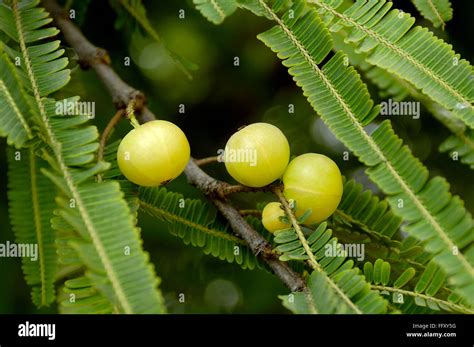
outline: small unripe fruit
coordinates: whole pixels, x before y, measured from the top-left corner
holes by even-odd
[[[162,120],[157,120],[148,122],[132,130],[122,139],[117,152],[117,157],[118,165],[121,171],[127,179],[136,184],[144,186],[157,186],[168,182],[181,174],[189,161],[190,157],[190,147],[187,138],[181,129],[174,124],[170,122]]]
[[[235,180],[244,185],[251,187],[262,187],[267,185],[280,178],[283,174],[285,169],[288,164],[290,155],[290,148],[287,139],[280,129],[268,123],[254,123],[243,128],[231,136],[226,145],[225,152],[225,165],[228,172]]]
[[[288,228],[289,224],[282,222],[279,217],[285,217],[285,214],[281,207],[281,204],[277,202],[269,202],[264,208],[262,212],[262,223],[266,230],[272,233],[276,231]]]
[[[343,191],[343,185],[341,173],[334,161],[324,155],[312,153],[307,153],[294,158],[289,164],[283,176],[284,190],[284,196],[289,200],[294,200],[296,203],[296,216],[301,216],[306,210],[311,209],[312,211],[310,217],[303,223],[308,225],[321,222],[329,217],[336,209],[341,199]]]

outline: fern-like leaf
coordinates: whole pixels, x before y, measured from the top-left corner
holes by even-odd
[[[396,9],[389,11],[393,3],[382,0],[359,0],[352,6],[345,11],[339,10],[343,0],[308,0],[309,3],[317,5],[321,11],[325,13],[327,22],[334,18],[334,22],[331,26],[331,30],[337,31],[347,26],[352,30],[346,40],[359,45],[359,51],[370,52],[367,59],[369,63],[380,67],[403,78],[465,122],[469,127],[474,128],[474,85],[473,70],[469,63],[453,51],[451,46],[436,37],[428,29],[417,26],[412,28],[415,19],[408,14]],[[435,61],[431,58],[436,55]]]
[[[461,133],[457,135],[453,135],[449,137],[440,145],[439,150],[442,152],[448,152],[452,160],[459,160],[463,163],[467,165],[472,169],[474,169],[474,130],[468,130],[464,133]]]
[[[28,122],[29,112],[28,104],[24,96],[17,87],[20,78],[15,68],[6,55],[2,53],[0,47],[0,136],[7,137],[7,143],[14,146],[18,149],[22,147],[28,139],[32,138],[31,126]]]
[[[298,292],[285,295],[279,296],[284,306],[292,312],[296,314],[340,314],[363,313],[381,314],[386,312],[386,302],[375,293],[365,281],[364,277],[358,273],[355,269],[342,271],[330,277],[324,273],[315,271],[310,275],[308,282],[308,290],[303,292]],[[341,295],[347,296],[351,300],[356,302],[351,305],[345,300],[341,300]],[[341,293],[335,291],[332,282],[339,288]],[[363,298],[356,301],[357,297]]]
[[[235,262],[244,268],[253,269],[257,266],[262,267],[261,263],[247,246],[243,240],[233,234],[228,224],[224,223],[217,218],[217,210],[212,206],[197,199],[185,199],[181,194],[173,192],[169,192],[164,188],[150,188],[140,187],[139,192],[139,203],[142,210],[153,216],[161,219],[169,223],[169,229],[170,233],[182,239],[186,245],[190,244],[193,246],[202,248],[205,253],[229,262]]]
[[[377,197],[373,197],[370,190],[364,191],[361,185],[352,180],[345,182],[343,197],[332,219],[332,227],[336,236],[345,243],[364,243],[365,259],[370,258],[375,261],[382,256],[391,266],[392,274],[401,275],[406,269],[407,263],[415,267],[417,272],[423,272],[432,262],[433,256],[429,253],[423,251],[422,242],[418,241],[412,237],[405,238],[401,241],[397,240],[400,236],[397,226],[393,232],[385,233],[380,229],[390,230],[395,225],[400,226],[401,220],[389,210],[384,213],[388,206],[385,200],[379,201]],[[442,296],[451,291],[445,285],[444,275],[443,284],[439,291]],[[358,214],[357,211],[365,211]],[[333,224],[335,219],[337,223]],[[391,220],[395,223],[393,226]]]
[[[385,200],[381,200],[372,194],[371,190],[363,190],[363,186],[352,179],[345,182],[343,189],[343,195],[340,203],[336,211],[336,216],[340,217],[350,224],[357,224],[370,235],[381,237],[385,237],[388,242],[401,227],[402,219],[391,211],[388,204]]]
[[[402,219],[392,212],[387,201],[374,196],[370,190],[364,190],[361,184],[356,183],[354,180],[344,181],[343,197],[336,211],[328,221],[332,228],[335,236],[344,243],[360,243],[365,245],[365,256],[371,259],[383,258],[395,261],[399,260],[401,256],[401,242],[397,240]]]
[[[220,24],[237,9],[237,4],[235,0],[192,0],[195,6],[201,13],[201,14],[211,22],[217,25]]]
[[[355,70],[344,65],[344,55],[338,51],[322,68],[318,66],[333,48],[329,33],[314,10],[308,10],[302,2],[298,1],[292,11],[291,19],[287,13],[281,20],[263,0],[259,0],[264,7],[272,14],[278,25],[268,31],[258,35],[258,38],[278,54],[279,58],[283,60],[283,64],[289,68],[289,72],[294,78],[297,84],[303,88],[304,93],[313,107],[328,125],[332,132],[360,157],[363,156],[368,165],[377,161],[377,156],[368,140],[368,136],[363,129],[378,114],[379,109],[369,97],[367,90],[360,79]],[[353,89],[346,88],[349,84]],[[307,27],[307,31],[302,30]]]
[[[473,257],[474,249],[472,242],[474,238],[472,217],[464,208],[460,198],[450,196],[447,183],[439,177],[428,182],[428,171],[411,153],[408,149],[394,133],[387,120],[370,136],[363,127],[372,121],[379,111],[370,98],[366,87],[353,67],[347,66],[344,54],[338,52],[320,69],[319,64],[326,58],[332,47],[330,35],[314,9],[307,9],[302,1],[297,1],[294,7],[281,18],[262,0],[258,0],[260,5],[279,25],[258,36],[262,41],[278,54],[298,85],[302,88],[309,101],[335,135],[369,167],[368,174],[386,194],[390,195],[388,200],[395,212],[410,223],[403,228],[427,243],[425,248],[435,255],[436,260],[450,277],[450,283],[458,288],[460,294],[474,302],[474,261]]]
[[[117,150],[121,141],[120,139],[110,143],[105,147],[104,154],[104,160],[111,164],[109,169],[103,174],[103,178],[108,179],[119,179],[123,177],[123,175],[118,166],[117,159]]]
[[[90,279],[86,277],[77,278],[65,281],[64,286],[61,290],[59,297],[58,295],[59,312],[63,314],[109,314],[114,312],[114,309],[109,302],[94,286]]]
[[[281,253],[280,260],[286,261],[291,259],[306,260],[311,264],[314,270],[311,275],[308,282],[309,291],[291,294],[291,301],[289,296],[281,296],[284,306],[296,313],[385,313],[387,306],[385,300],[371,290],[368,284],[357,268],[353,268],[353,260],[346,261],[346,257],[328,253],[328,248],[338,249],[337,239],[332,237],[332,231],[326,228],[327,224],[322,222],[316,230],[312,231],[308,239],[303,239],[294,228],[275,232],[274,242],[280,245],[275,250]]]
[[[455,134],[460,134],[466,130],[466,126],[462,120],[458,118],[450,111],[444,108],[438,103],[422,93],[409,82],[399,77],[380,67],[371,64],[367,62],[368,52],[357,51],[357,45],[346,40],[348,34],[343,30],[335,32],[331,32],[335,49],[344,51],[347,55],[351,64],[357,67],[365,76],[371,82],[378,87],[378,93],[382,98],[386,98],[390,97],[398,102],[409,96],[421,102],[430,113],[440,122],[452,132]]]
[[[446,275],[433,261],[429,262],[427,266],[418,278],[416,277],[416,270],[412,267],[406,268],[404,272],[397,277],[393,278],[390,263],[379,259],[374,264],[365,262],[364,269],[364,275],[371,284],[372,289],[378,290],[383,294],[391,296],[391,300],[394,304],[399,305],[402,312],[409,313],[422,313],[426,312],[426,308],[436,311],[442,311],[474,314],[474,309],[464,304],[454,294],[447,297],[439,297],[439,292],[445,282]]]
[[[453,160],[461,160],[462,163],[469,165],[474,161],[474,141],[472,129],[466,129],[466,126],[449,111],[445,109],[431,99],[422,94],[408,82],[398,77],[379,67],[368,64],[366,60],[367,53],[356,53],[354,46],[343,41],[347,34],[342,31],[331,33],[334,40],[335,49],[344,51],[348,56],[351,63],[359,68],[370,81],[378,87],[379,95],[383,98],[390,97],[397,101],[401,101],[410,96],[423,103],[427,110],[439,121],[450,130],[453,134],[440,145],[440,152],[449,152]]]
[[[377,66],[372,65],[367,62],[367,53],[363,52],[357,51],[357,46],[346,41],[348,34],[346,31],[342,30],[330,33],[334,43],[334,49],[342,51],[346,54],[349,60],[350,64],[358,68],[369,81],[378,87],[378,93],[382,99],[390,97],[397,101],[400,101],[406,98],[415,88],[409,83],[404,80]]]
[[[446,22],[452,19],[453,13],[451,4],[449,0],[411,0],[420,13],[427,19],[432,22],[434,27],[438,27],[440,26],[444,29]]]
[[[143,252],[137,230],[134,225],[134,219],[117,182],[108,181],[96,184],[93,177],[107,168],[108,164],[102,162],[94,163],[98,142],[98,133],[95,127],[84,125],[88,119],[87,115],[67,116],[57,114],[55,101],[46,97],[69,82],[69,72],[65,67],[68,63],[66,58],[62,58],[63,51],[58,49],[59,41],[42,41],[56,35],[58,31],[55,27],[45,27],[51,20],[47,12],[37,6],[39,1],[22,1],[12,0],[11,7],[1,4],[2,29],[19,47],[9,47],[9,52],[18,51],[22,61],[23,84],[17,85],[23,92],[37,114],[38,136],[42,141],[36,145],[38,151],[51,167],[41,170],[59,189],[62,193],[56,200],[59,207],[55,213],[62,218],[69,231],[73,230],[75,235],[74,239],[67,241],[76,252],[83,263],[87,265],[86,274],[98,290],[110,301],[117,312],[134,313],[164,312],[163,301],[161,295],[157,288],[158,280],[149,264],[148,255]],[[25,89],[32,93],[28,96]]]
[[[429,252],[434,255],[434,259],[450,277],[449,283],[457,287],[460,294],[471,302],[474,302],[474,258],[474,238],[472,217],[465,209],[461,200],[457,196],[453,197],[449,192],[449,185],[444,178],[438,177],[428,180],[428,171],[416,158],[412,156],[407,147],[402,145],[402,141],[396,137],[388,121],[384,121],[371,135],[389,162],[396,164],[392,167],[388,165],[380,165],[372,167],[367,170],[369,177],[384,188],[385,192],[391,195],[387,198],[394,210],[401,215],[410,223],[404,226],[404,229],[424,243],[424,248]],[[391,169],[395,170],[405,178],[401,181],[390,173]]]
[[[31,148],[20,151],[13,151],[11,148],[8,152],[8,166],[9,189],[8,193],[10,217],[17,244],[29,247],[37,247],[37,259],[23,257],[23,271],[28,285],[32,286],[32,301],[38,307],[51,305],[55,298],[55,290],[54,283],[57,267],[57,260],[55,242],[55,233],[50,223],[55,205],[56,190],[53,184],[41,173],[41,169],[47,167],[47,163],[36,156]]]

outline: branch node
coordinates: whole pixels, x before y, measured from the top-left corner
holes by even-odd
[[[263,239],[257,244],[255,251],[256,256],[260,255],[264,258],[266,259],[270,259],[275,257],[275,253],[273,252],[272,248],[268,242]]]

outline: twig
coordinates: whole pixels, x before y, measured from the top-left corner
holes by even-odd
[[[51,13],[56,24],[59,28],[64,36],[65,40],[74,48],[78,56],[81,67],[86,68],[92,68],[96,73],[112,97],[114,105],[118,109],[124,108],[134,99],[137,105],[137,112],[140,116],[141,121],[145,122],[154,119],[153,115],[146,106],[146,99],[143,93],[125,83],[115,71],[110,67],[110,58],[106,50],[95,46],[85,37],[77,26],[71,21],[64,10],[59,6],[55,0],[43,0],[42,3],[46,10]]]
[[[242,209],[238,212],[243,216],[255,216],[260,217],[261,215],[262,214],[260,210],[252,209]]]
[[[255,255],[259,256],[272,270],[279,279],[292,291],[304,290],[307,286],[301,276],[290,268],[285,262],[280,261],[269,243],[254,229],[246,222],[237,209],[226,200],[224,192],[242,190],[242,188],[237,189],[224,182],[219,181],[213,178],[200,169],[192,158],[186,167],[185,172],[189,182],[199,188],[217,208],[228,221],[234,232],[244,240]],[[109,65],[110,59],[105,51],[95,46],[87,40],[76,25],[69,20],[60,6],[53,0],[43,0],[44,7],[51,13],[56,24],[64,35],[66,41],[74,48],[82,63],[93,68],[106,87],[117,107],[123,110],[133,99],[137,104],[137,108],[141,109],[142,115],[140,121],[144,122],[156,119],[153,113],[146,108],[144,94],[125,83]]]
[[[104,157],[104,152],[107,140],[110,135],[111,132],[122,118],[124,113],[124,109],[119,109],[112,118],[111,118],[103,132],[100,139],[98,152],[97,159],[98,162],[102,161]],[[98,174],[97,177],[97,181],[100,182],[102,181],[102,174]]]
[[[251,227],[233,206],[218,199],[211,200],[217,208],[228,221],[234,231],[247,242],[248,245],[254,254],[261,256],[262,260],[271,268],[274,273],[292,292],[304,290],[306,285],[301,276],[292,270],[287,263],[280,261],[269,243],[257,232]]]
[[[106,143],[111,132],[122,118],[124,113],[124,109],[119,109],[115,114],[110,120],[102,133],[100,140],[100,142],[98,152],[98,161],[99,161],[103,160],[104,152]]]
[[[221,191],[227,184],[227,183],[216,180],[201,170],[192,159],[185,170],[185,173],[189,182],[197,187],[202,191],[207,193],[211,201],[228,221],[235,233],[244,239],[253,253],[260,256],[287,287],[292,291],[298,291],[303,290],[306,286],[301,276],[292,270],[285,262],[281,262],[273,251],[271,246],[256,230],[252,228],[240,214],[237,209],[221,197],[212,194]]]
[[[278,189],[282,187],[282,185],[278,183],[274,184],[271,184],[267,186],[254,188],[255,187],[251,187],[240,185],[232,185],[226,184],[226,185],[222,187],[222,194],[225,195],[229,195],[237,193],[261,192],[272,192],[276,189]]]
[[[201,166],[206,165],[212,163],[218,162],[218,157],[216,156],[211,156],[213,157],[208,157],[200,159],[196,159],[195,161],[198,166]]]

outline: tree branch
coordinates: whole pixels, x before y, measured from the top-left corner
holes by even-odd
[[[229,184],[217,180],[208,175],[203,171],[199,167],[192,159],[185,170],[185,173],[189,182],[197,187],[206,194],[221,213],[228,221],[235,233],[244,239],[254,254],[260,256],[287,287],[292,291],[298,291],[303,290],[306,286],[302,278],[289,267],[287,263],[280,261],[269,243],[254,229],[250,226],[236,208],[227,202],[225,198],[213,195],[213,193],[222,191]]]
[[[252,209],[242,209],[238,212],[243,216],[252,216],[261,217],[262,213],[260,210]]]
[[[259,187],[255,188],[242,185],[231,185],[226,183],[225,186],[222,187],[222,191],[224,195],[229,195],[237,193],[241,193],[262,192],[273,192],[274,190],[282,187],[282,185],[278,183],[271,184],[263,187]]]
[[[195,162],[192,157],[185,170],[185,174],[189,182],[202,191],[228,221],[234,232],[246,242],[254,254],[260,257],[272,270],[279,279],[292,291],[300,291],[307,287],[301,276],[290,268],[287,263],[279,261],[270,244],[254,229],[249,225],[239,212],[226,198],[226,194],[243,191],[256,191],[252,188],[247,189],[240,186],[232,186],[227,183],[219,181],[206,174]],[[143,93],[125,83],[110,66],[110,57],[104,49],[96,47],[82,34],[80,30],[67,16],[62,8],[53,0],[43,0],[43,5],[51,14],[56,24],[63,34],[66,41],[76,52],[83,67],[91,67],[96,73],[112,97],[115,106],[119,109],[124,109],[131,101],[135,101],[137,112],[141,111],[141,123],[157,118],[146,106],[146,99]]]
[[[146,97],[142,92],[128,85],[120,77],[110,66],[110,58],[106,50],[95,46],[85,37],[77,26],[71,21],[64,10],[59,6],[55,0],[43,0],[42,3],[46,10],[50,12],[57,26],[61,31],[65,39],[76,52],[78,56],[81,67],[86,68],[92,68],[96,73],[112,97],[114,105],[118,109],[125,108],[134,99],[136,103],[136,109],[142,121],[149,121],[157,118],[146,108]]]

